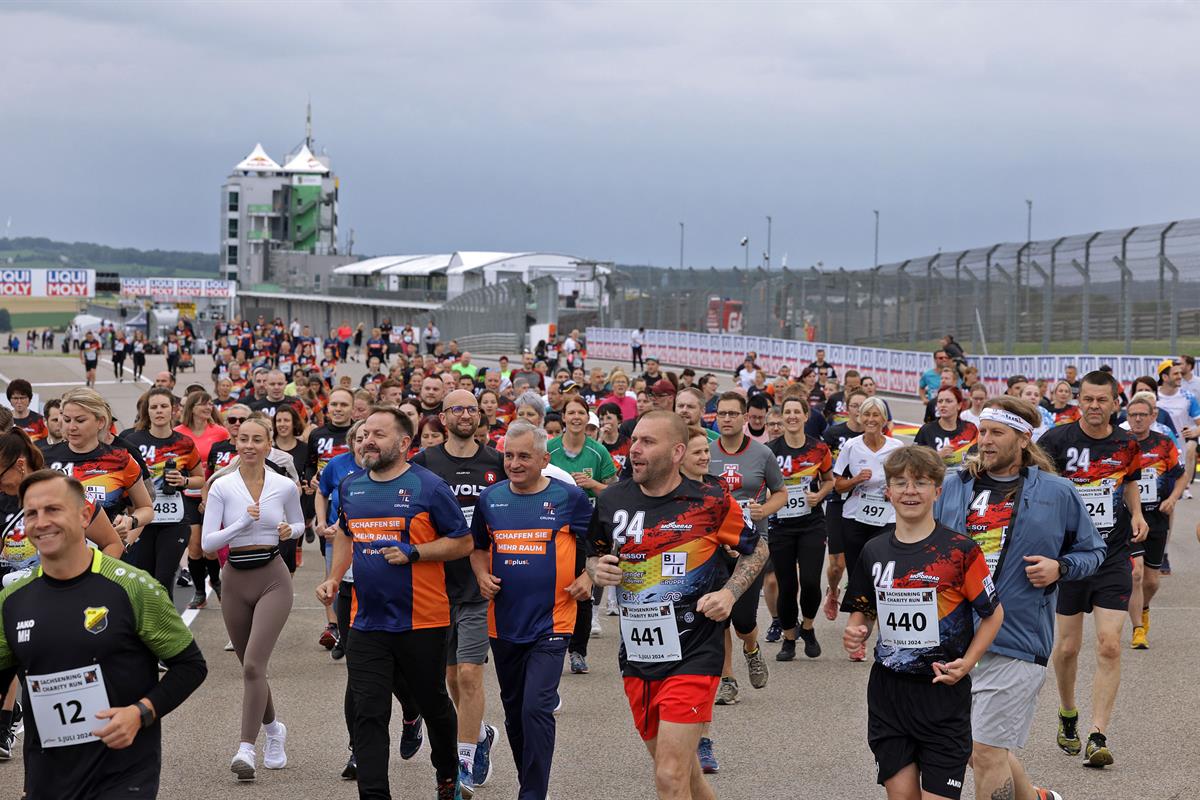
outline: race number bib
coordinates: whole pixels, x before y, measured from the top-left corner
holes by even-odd
[[[1092,522],[1099,529],[1109,529],[1115,525],[1115,515],[1113,505],[1113,490],[1106,482],[1099,485],[1082,486],[1077,487]]]
[[[880,639],[889,646],[904,649],[924,649],[938,646],[940,641],[937,593],[935,588],[876,588],[876,600]]]
[[[673,603],[628,606],[622,605],[620,609],[620,627],[627,660],[642,663],[661,663],[681,660],[681,646]]]
[[[153,524],[168,524],[181,522],[184,514],[184,503],[182,495],[176,493],[168,495],[157,495],[154,502],[154,510],[155,514]]]
[[[776,514],[778,519],[798,518],[810,514],[812,510],[808,503],[806,493],[809,488],[810,478],[805,478],[799,484],[787,485],[787,502]]]
[[[1141,472],[1142,477],[1138,482],[1140,501],[1143,505],[1151,504],[1155,504],[1159,502],[1158,489],[1158,471],[1153,468],[1143,468]]]
[[[888,524],[888,518],[891,508],[882,491],[869,491],[862,492],[862,503],[854,516],[856,520],[864,524],[880,527]]]
[[[94,505],[98,505],[103,506],[107,498],[107,492],[103,486],[91,485],[84,485],[85,495],[88,502]]]
[[[107,724],[95,715],[110,706],[100,665],[93,664],[83,668],[47,674],[26,676],[29,693],[28,702],[36,721],[42,748],[63,747],[97,740],[91,731]]]

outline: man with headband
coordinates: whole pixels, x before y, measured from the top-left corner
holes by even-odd
[[[948,477],[935,507],[937,520],[951,529],[967,532],[982,549],[1006,615],[1000,631],[972,674],[973,765],[977,798],[1003,797],[1024,800],[1061,800],[1059,793],[1033,786],[1013,752],[1027,742],[1038,693],[1043,684],[1054,638],[1054,599],[1060,579],[1078,580],[1094,573],[1104,558],[1105,546],[1071,482],[1057,476],[1053,465],[1030,436],[1040,420],[1037,410],[1025,401],[1004,396],[988,400],[980,414],[978,450],[958,474]]]

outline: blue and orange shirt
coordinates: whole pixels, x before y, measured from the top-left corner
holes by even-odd
[[[565,590],[582,571],[587,551],[587,538],[592,512],[590,500],[582,489],[551,478],[546,489],[532,494],[519,494],[512,489],[510,481],[505,480],[484,489],[477,502],[472,522],[472,533],[477,550],[491,551],[490,572],[500,580],[501,588],[489,607],[489,636],[511,642],[528,643],[554,634],[571,635],[575,627],[577,603]]]
[[[450,606],[445,583],[444,562],[432,561],[401,565],[388,564],[381,552],[381,548],[401,544],[416,546],[444,537],[456,538],[468,535],[469,530],[456,498],[446,483],[430,471],[417,465],[411,465],[404,473],[388,481],[376,481],[365,471],[347,476],[339,486],[341,531],[352,539],[355,585],[351,608],[351,627],[356,630],[396,632],[443,627],[450,625]]]

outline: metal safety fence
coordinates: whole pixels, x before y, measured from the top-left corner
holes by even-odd
[[[1200,338],[1200,218],[1019,243],[1002,243],[953,252],[941,252],[866,269],[830,268],[820,264],[800,269],[703,270],[621,266],[607,280],[602,322],[607,325],[815,340],[869,346],[927,346],[949,332],[976,352],[1134,352],[1135,342],[1145,349],[1178,352],[1180,338]]]

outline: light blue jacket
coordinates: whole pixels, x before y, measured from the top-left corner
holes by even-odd
[[[1041,665],[1047,664],[1053,645],[1055,607],[1058,583],[1043,589],[1035,588],[1026,577],[1024,556],[1039,555],[1066,561],[1068,568],[1063,580],[1078,580],[1092,576],[1104,560],[1106,547],[1072,484],[1065,479],[1028,466],[1022,470],[1023,482],[1000,562],[997,566],[996,590],[1004,612],[1003,624],[989,651]],[[951,529],[962,532],[974,495],[974,480],[966,469],[946,480],[934,510],[937,520]]]

